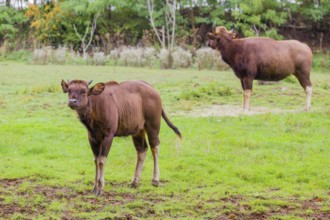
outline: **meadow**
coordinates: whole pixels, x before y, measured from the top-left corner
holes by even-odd
[[[241,112],[242,93],[239,81],[231,71],[200,71],[192,69],[172,70],[161,70],[110,66],[30,65],[12,62],[0,62],[0,219],[330,219],[330,71],[312,71],[313,93],[311,112],[304,112],[305,94],[295,77],[290,77],[276,84],[260,85],[255,81],[251,100],[251,113]],[[165,110],[171,120],[181,131],[183,139],[179,140],[163,120],[160,136],[161,143],[159,160],[161,186],[155,187],[151,186],[152,170],[152,157],[149,149],[142,173],[140,186],[136,189],[129,186],[136,165],[136,153],[130,137],[114,139],[105,170],[105,195],[96,197],[92,192],[95,167],[92,153],[87,140],[87,132],[78,120],[74,112],[67,107],[67,95],[62,92],[59,82],[63,79],[94,79],[93,83],[111,80],[122,81],[134,79],[145,80],[151,84],[160,92]]]

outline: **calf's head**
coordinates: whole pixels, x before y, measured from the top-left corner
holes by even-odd
[[[82,109],[86,107],[88,103],[88,96],[93,95],[98,95],[102,93],[105,87],[104,83],[98,83],[94,86],[90,88],[89,87],[92,81],[77,80],[67,81],[67,82],[63,80],[61,82],[62,89],[64,93],[68,93],[68,105],[71,109],[78,110]]]
[[[212,48],[213,49],[217,49],[219,44],[220,43],[218,43],[221,39],[230,40],[237,38],[237,33],[232,30],[230,31],[229,31],[225,28],[227,27],[219,26],[217,27],[216,27],[214,32],[213,33],[209,32],[207,35],[208,39],[208,46]]]

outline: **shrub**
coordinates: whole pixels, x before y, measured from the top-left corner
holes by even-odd
[[[143,48],[133,48],[129,47],[131,48],[125,48],[121,51],[119,59],[120,64],[122,64],[126,66],[141,67],[143,67],[144,62],[143,57]]]
[[[160,68],[162,69],[166,69],[171,68],[171,59],[169,51],[166,49],[162,48],[159,53],[158,57],[159,57],[160,64]]]
[[[12,60],[17,61],[28,62],[31,58],[31,52],[29,51],[23,50],[19,50],[17,51],[13,51],[7,54],[6,57],[7,60]]]
[[[315,70],[317,70],[330,69],[330,61],[329,54],[314,54],[313,59],[312,68]]]
[[[50,47],[43,47],[45,48],[38,49],[34,49],[32,57],[32,62],[35,64],[48,64],[49,60],[51,56],[52,51]]]
[[[94,65],[105,65],[106,57],[104,53],[105,52],[97,52],[99,53],[94,53],[93,55]]]
[[[116,65],[118,63],[120,56],[120,51],[116,48],[112,50],[111,49],[109,56],[108,54],[109,58],[110,59],[106,59],[110,61],[110,63]]]
[[[58,48],[53,52],[52,63],[59,64],[65,64],[66,60],[66,52],[67,48],[65,47],[60,47]]]
[[[185,50],[180,47],[177,47],[171,55],[172,56],[173,64],[172,68],[187,68],[191,66],[192,60],[192,54],[188,51]]]
[[[228,69],[229,67],[221,58],[220,52],[212,49],[208,47],[204,47],[197,50],[196,51],[196,62],[199,70],[203,69],[207,69],[224,70]]]
[[[149,68],[154,67],[157,62],[157,52],[155,48],[151,47],[148,47],[144,49],[144,54],[143,52],[144,60],[145,64],[144,65],[149,67],[151,67]]]

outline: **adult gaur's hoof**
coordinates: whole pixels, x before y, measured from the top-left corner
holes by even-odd
[[[159,185],[159,181],[157,180],[152,180],[152,185],[156,187],[160,186]]]
[[[134,181],[132,181],[130,185],[132,188],[138,188],[138,182]]]
[[[94,188],[92,192],[97,196],[100,196],[104,194],[104,190],[102,189],[100,189]]]

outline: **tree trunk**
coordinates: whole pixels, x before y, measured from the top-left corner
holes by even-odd
[[[6,7],[10,7],[11,3],[11,0],[6,0]]]

